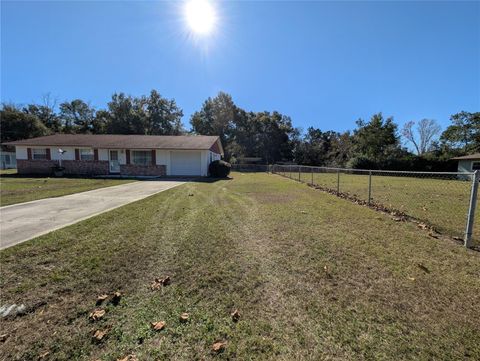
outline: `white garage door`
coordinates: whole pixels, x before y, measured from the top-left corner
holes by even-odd
[[[200,176],[201,174],[201,152],[171,152],[171,175],[178,176],[189,176],[193,175]]]

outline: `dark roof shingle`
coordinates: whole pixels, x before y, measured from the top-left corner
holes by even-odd
[[[218,136],[204,136],[198,135],[176,136],[131,135],[95,135],[73,134],[56,134],[52,135],[4,143],[4,145],[46,146],[66,146],[100,148],[113,149],[117,148],[140,149],[172,149],[195,150],[209,150],[219,138]]]
[[[476,153],[474,154],[463,156],[451,158],[453,160],[475,160],[480,159],[480,153]]]

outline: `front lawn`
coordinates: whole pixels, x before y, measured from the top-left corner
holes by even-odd
[[[131,182],[133,180],[115,179],[99,179],[77,178],[29,178],[17,176],[4,176],[0,178],[0,206],[4,206],[24,202],[53,197],[57,197],[80,192]],[[9,173],[1,173],[4,174],[11,174]]]
[[[466,249],[452,242],[434,239],[411,223],[395,222],[390,217],[276,175],[233,173],[233,180],[189,183],[0,252],[1,272],[0,305],[25,304],[28,314],[2,319],[0,359],[19,360],[37,359],[41,355],[47,360],[117,360],[134,353],[139,360],[201,360],[205,359],[270,360],[439,360],[480,359],[480,253]],[[99,321],[88,320],[98,295],[122,292],[120,303],[97,306],[107,311]],[[171,276],[171,284],[152,291],[154,279]],[[91,339],[96,330],[108,330],[101,342]],[[166,321],[165,329],[152,331],[151,322]],[[212,351],[212,345],[218,341],[226,342],[223,352]],[[231,314],[237,308],[240,314],[239,322],[233,322]],[[180,315],[185,312],[189,314],[188,322],[181,322]]]

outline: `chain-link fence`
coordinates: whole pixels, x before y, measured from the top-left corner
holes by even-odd
[[[480,240],[480,222],[474,217],[477,200],[478,173],[438,172],[417,172],[349,169],[292,165],[272,165],[271,172],[302,182],[310,184],[318,188],[349,199],[365,203],[396,214],[410,217],[431,227],[440,233],[464,240],[466,246],[470,247],[474,241],[477,245]]]

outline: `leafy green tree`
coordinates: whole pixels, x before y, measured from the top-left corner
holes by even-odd
[[[49,94],[43,95],[43,100],[42,104],[29,104],[23,108],[23,112],[34,115],[49,129],[54,133],[61,132],[62,128],[61,120],[58,116],[55,111],[56,104],[56,100],[51,98]]]
[[[95,118],[95,110],[91,106],[80,99],[76,99],[70,102],[64,102],[60,104],[60,118],[64,124],[63,131],[66,133],[92,133],[92,128],[93,122]]]
[[[366,122],[360,119],[356,122],[357,126],[353,134],[354,148],[354,152],[357,157],[363,157],[374,163],[379,164],[390,157],[395,156],[395,152],[400,149],[400,142],[399,137],[397,134],[397,126],[394,122],[392,117],[385,119],[381,113],[372,115],[370,121]]]
[[[451,116],[451,120],[453,124],[448,127],[441,135],[440,139],[442,146],[446,148],[446,151],[457,149],[463,153],[471,153],[480,152],[480,112],[476,112],[472,113],[463,111]]]
[[[229,144],[229,141],[232,135],[239,109],[235,104],[231,96],[223,92],[219,92],[217,96],[213,98],[208,98],[203,104],[201,110],[194,113],[191,117],[190,123],[192,124],[192,132],[203,135],[219,135],[223,144]]]
[[[40,121],[36,115],[26,113],[12,105],[2,104],[2,108],[0,111],[0,125],[1,143],[5,142],[31,138],[41,136],[48,135],[50,132],[48,128]]]
[[[156,90],[152,90],[149,97],[144,99],[146,108],[145,109],[145,133],[152,135],[177,135],[182,134],[184,130],[182,126],[181,119],[183,116],[183,111],[176,104],[175,100],[163,98]]]
[[[157,91],[152,90],[149,96],[134,97],[119,93],[113,94],[112,99],[108,104],[108,109],[107,113],[101,113],[105,117],[106,133],[123,134],[167,135],[178,135],[184,132],[181,122],[183,112],[176,104],[175,100],[163,98]]]

